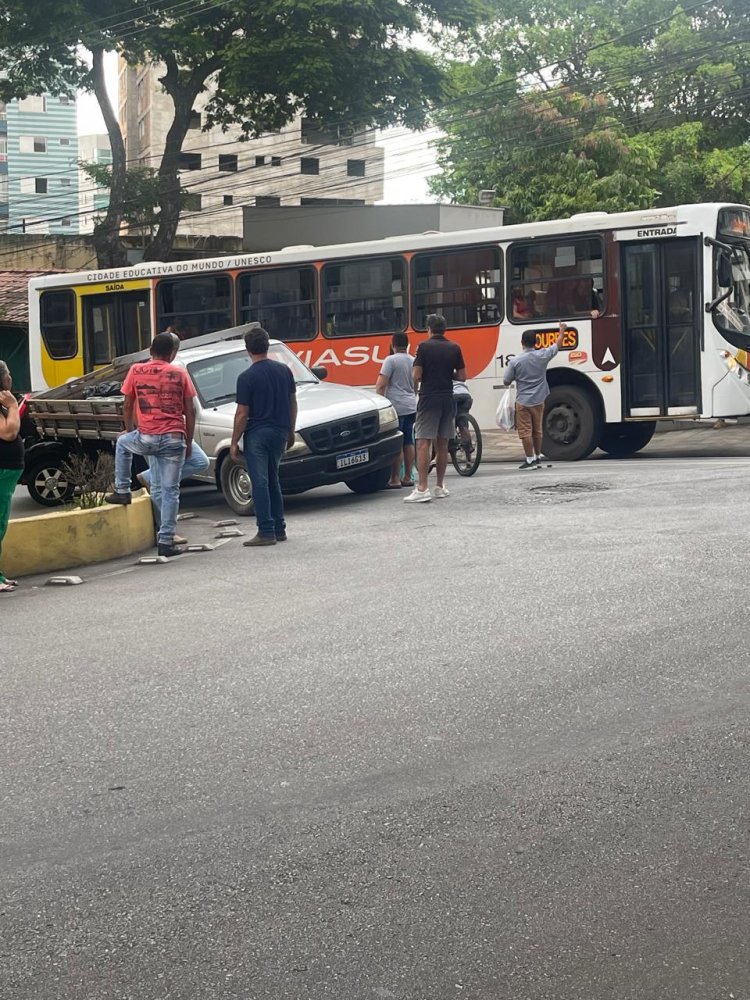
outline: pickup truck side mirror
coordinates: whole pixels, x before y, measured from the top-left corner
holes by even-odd
[[[324,366],[319,365],[311,368],[312,373],[320,380],[325,380],[328,375],[328,369]]]

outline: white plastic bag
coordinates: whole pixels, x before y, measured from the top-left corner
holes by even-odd
[[[514,430],[516,426],[516,412],[515,408],[516,398],[516,388],[512,385],[506,390],[501,399],[496,412],[496,422],[498,426],[504,430],[509,432]]]

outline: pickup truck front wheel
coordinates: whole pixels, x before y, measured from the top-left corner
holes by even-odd
[[[25,474],[28,492],[34,501],[45,507],[57,507],[69,502],[74,494],[74,485],[68,481],[68,477],[63,467],[65,462],[64,456],[54,454],[43,458],[39,458],[30,465]]]
[[[254,514],[254,506],[252,500],[252,488],[250,478],[244,463],[236,463],[228,455],[222,463],[220,469],[220,487],[226,502],[233,512],[241,516],[250,516]]]

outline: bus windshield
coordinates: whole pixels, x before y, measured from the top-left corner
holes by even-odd
[[[715,257],[715,285],[717,297],[722,296],[722,300],[716,304],[714,311],[717,324],[722,331],[728,334],[740,334],[744,337],[750,337],[750,252],[747,245],[734,243],[731,248],[717,250]]]
[[[188,364],[187,369],[196,388],[202,403],[205,407],[221,405],[235,400],[237,378],[252,363],[246,351],[242,350],[215,356]],[[272,344],[269,350],[269,358],[285,364],[290,368],[296,384],[317,383],[318,379],[306,367],[291,350],[280,344]]]

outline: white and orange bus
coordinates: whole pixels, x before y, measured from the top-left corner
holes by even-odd
[[[750,207],[703,204],[619,214],[594,213],[561,220],[480,230],[395,237],[374,242],[320,247],[292,247],[276,252],[44,277],[30,281],[30,355],[33,390],[54,386],[145,347],[154,333],[171,326],[183,339],[258,320],[272,336],[286,342],[307,365],[325,365],[332,380],[352,385],[373,386],[394,331],[407,331],[413,351],[424,336],[426,315],[442,312],[466,360],[476,416],[483,428],[493,426],[507,360],[519,351],[522,331],[533,328],[539,346],[553,342],[561,318],[571,327],[562,350],[548,371],[551,390],[545,417],[545,452],[554,459],[578,459],[599,447],[618,456],[633,453],[648,443],[658,420],[728,417],[750,413]]]

